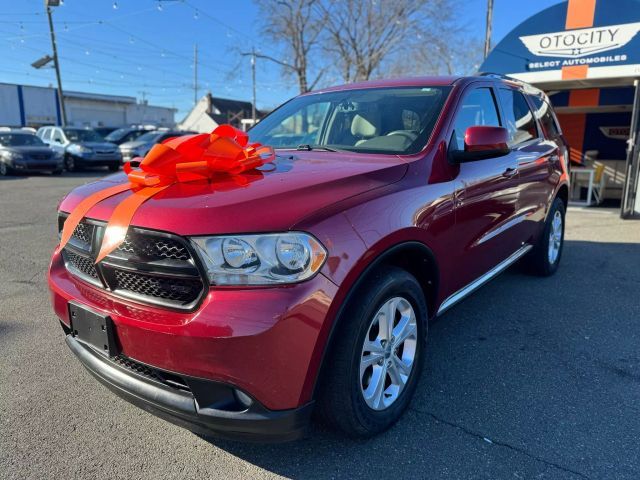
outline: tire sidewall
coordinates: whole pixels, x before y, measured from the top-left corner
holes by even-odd
[[[356,345],[353,350],[350,366],[350,394],[352,406],[358,422],[369,432],[376,433],[390,427],[402,414],[410,402],[414,392],[424,365],[425,345],[427,330],[427,308],[423,293],[416,280],[408,274],[403,274],[399,279],[397,275],[390,276],[371,293],[368,304],[359,308],[358,317],[359,326]],[[402,297],[411,303],[417,318],[418,332],[418,340],[416,350],[416,355],[412,371],[405,387],[396,401],[386,409],[379,411],[371,409],[366,403],[362,394],[360,384],[360,365],[363,343],[367,334],[373,317],[384,303],[392,297]]]
[[[67,155],[64,162],[64,167],[67,171],[72,172],[76,170],[77,166],[75,161],[71,156]]]
[[[549,274],[554,273],[558,268],[561,260],[564,247],[565,225],[565,218],[566,214],[564,204],[561,199],[556,198],[553,203],[546,220],[542,239],[541,237],[542,251],[544,254],[545,268]],[[554,263],[549,262],[548,250],[553,220],[557,211],[559,211],[562,219],[562,232],[560,249]]]

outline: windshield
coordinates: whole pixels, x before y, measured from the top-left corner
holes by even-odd
[[[132,130],[129,128],[119,128],[106,135],[105,140],[110,141],[118,141],[128,133]]]
[[[98,134],[95,131],[86,129],[64,129],[65,134],[69,141],[74,142],[101,142],[105,140]]]
[[[165,132],[147,132],[136,139],[136,141],[147,143],[156,142]]]
[[[331,149],[367,153],[409,154],[419,152],[427,142],[451,87],[403,87],[337,91],[296,97],[266,117],[248,132],[252,141],[283,149],[303,148],[308,149],[327,147]]]
[[[45,145],[38,136],[27,134],[0,134],[0,145],[5,146],[43,146]]]

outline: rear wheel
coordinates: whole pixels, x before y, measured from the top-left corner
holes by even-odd
[[[424,347],[427,325],[427,311],[426,302],[420,286],[415,278],[405,271],[394,267],[390,267],[371,275],[359,289],[345,309],[334,338],[333,350],[326,367],[319,397],[319,412],[323,420],[351,436],[367,437],[388,429],[398,420],[408,405],[414,393],[424,362]]]
[[[57,176],[62,174],[63,170],[61,169],[56,169],[58,170],[53,170],[51,173],[52,175]]]
[[[114,172],[119,171],[120,167],[120,165],[119,163],[109,164],[108,167],[109,171]]]
[[[565,208],[564,202],[560,198],[556,198],[553,203],[546,219],[543,231],[537,243],[525,259],[527,269],[533,274],[541,276],[549,276],[555,273],[559,265],[561,259],[564,242]]]

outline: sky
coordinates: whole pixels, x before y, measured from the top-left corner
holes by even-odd
[[[264,41],[261,35],[259,11],[251,0],[224,1],[220,0],[65,0],[62,6],[52,9],[59,54],[63,89],[106,94],[128,95],[147,100],[151,104],[177,108],[176,120],[182,119],[194,104],[194,45],[198,47],[198,97],[210,90],[214,96],[251,101],[251,71],[249,58],[239,55],[254,46],[260,52],[282,58],[279,48]],[[33,69],[30,63],[52,51],[43,0],[0,0],[0,82],[42,86],[55,85],[54,68]],[[284,77],[279,67],[267,61],[257,60],[257,108],[270,109],[297,94],[294,80]],[[559,2],[559,0],[494,0],[493,45],[518,24],[539,11]],[[484,37],[486,0],[461,0],[460,21],[469,36]]]

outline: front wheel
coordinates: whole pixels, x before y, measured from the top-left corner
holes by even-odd
[[[77,170],[77,166],[76,165],[73,157],[69,155],[66,155],[64,161],[65,169],[70,172],[76,171]]]
[[[427,306],[421,287],[415,278],[405,271],[394,267],[388,267],[375,273],[365,281],[346,307],[337,328],[332,352],[325,367],[319,398],[319,412],[323,420],[351,436],[358,437],[368,437],[388,429],[398,420],[408,405],[414,393],[424,362],[424,347],[427,325]]]
[[[0,162],[0,176],[8,176],[11,172],[10,168],[8,167],[6,163],[2,162]]]
[[[538,241],[526,258],[526,268],[533,274],[541,276],[549,276],[554,274],[558,268],[562,254],[564,242],[565,210],[564,202],[560,198],[556,198],[553,203],[547,215],[543,231]]]
[[[120,165],[119,163],[116,163],[108,165],[108,170],[112,172],[116,172],[119,171],[120,167]]]

